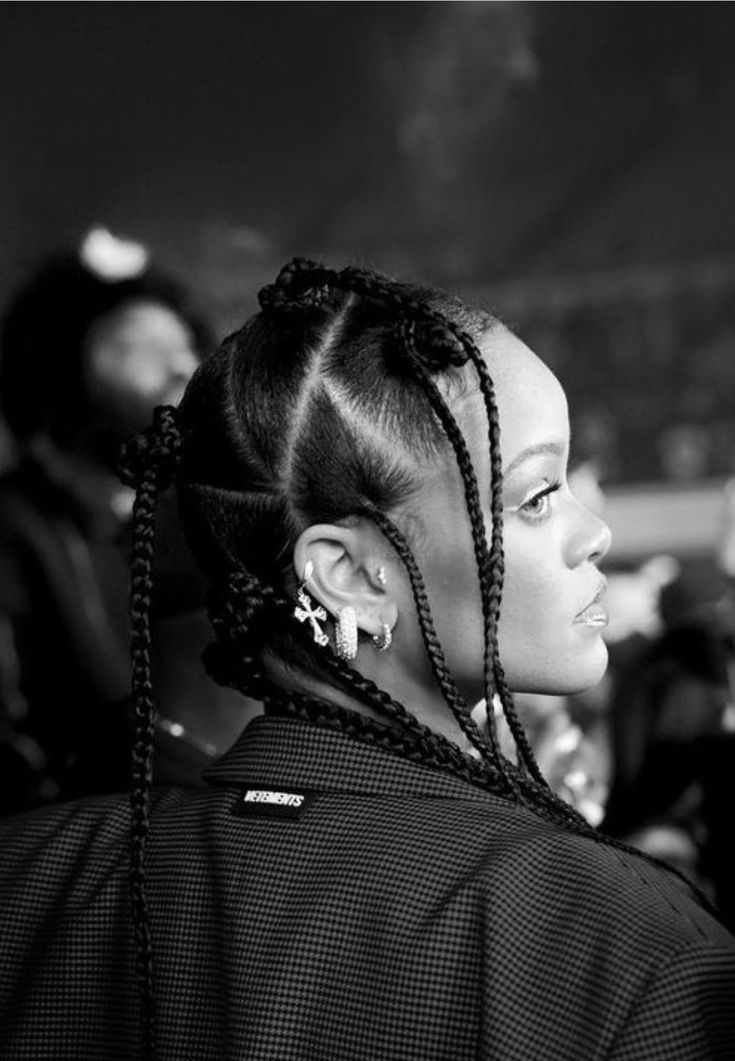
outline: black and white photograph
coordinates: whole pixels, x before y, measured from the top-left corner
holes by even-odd
[[[734,1061],[735,1052],[735,4],[474,0],[138,2],[0,2],[0,1061]]]

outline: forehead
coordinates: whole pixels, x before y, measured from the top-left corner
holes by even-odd
[[[494,385],[500,425],[500,441],[503,464],[506,469],[526,448],[545,443],[556,443],[565,449],[569,440],[569,423],[566,396],[556,376],[524,343],[506,329],[499,327],[485,334],[478,344],[485,359]],[[460,418],[465,431],[475,444],[472,448],[476,452],[486,449],[487,430],[482,397],[478,388],[474,387],[462,403],[463,409]]]

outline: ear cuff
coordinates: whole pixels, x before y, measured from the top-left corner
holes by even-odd
[[[380,634],[373,636],[372,641],[374,646],[378,652],[384,652],[388,650],[392,643],[392,632],[390,626],[386,623],[382,623]]]

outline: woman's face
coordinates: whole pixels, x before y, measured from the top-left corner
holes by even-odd
[[[500,442],[504,479],[503,495],[505,574],[498,633],[500,657],[510,689],[516,691],[570,694],[599,682],[606,668],[607,651],[601,636],[607,619],[599,599],[606,582],[596,566],[610,547],[609,527],[578,502],[568,486],[569,422],[565,395],[555,376],[521,341],[499,326],[479,343],[494,382],[500,422]],[[439,637],[461,690],[470,703],[481,697],[483,642],[479,587],[462,484],[453,454],[424,481],[414,512],[420,540],[417,544]],[[490,468],[487,424],[480,390],[473,387],[467,395],[450,403],[470,449],[484,511],[486,535],[490,539]]]
[[[146,425],[155,406],[161,404],[178,404],[185,388],[199,361],[189,328],[171,309],[157,302],[134,301],[98,321],[92,329],[88,340],[86,362],[87,385],[94,407],[110,429],[122,437]]]

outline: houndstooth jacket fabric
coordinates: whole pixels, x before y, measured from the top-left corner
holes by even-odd
[[[165,789],[155,794],[147,871],[153,945],[156,1058],[168,1061],[375,1061],[381,1059],[436,1061],[731,1061],[735,1056],[735,940],[691,898],[679,880],[643,861],[569,832],[458,779],[334,732],[292,719],[263,717],[253,721],[235,745],[208,773],[208,789]],[[102,1061],[140,1057],[139,1012],[127,890],[129,813],[123,797],[73,803],[0,824],[0,1056],[6,1061]]]

